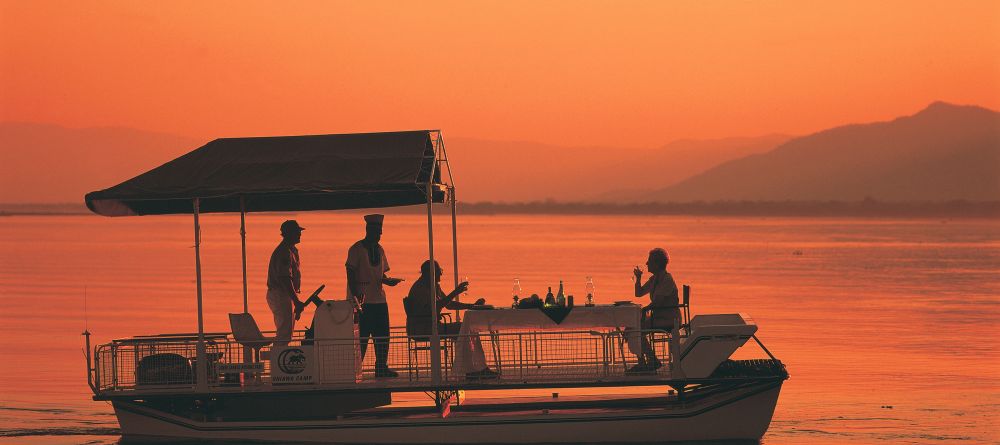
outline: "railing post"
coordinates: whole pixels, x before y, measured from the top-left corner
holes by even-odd
[[[686,376],[682,368],[680,357],[680,338],[679,323],[675,323],[671,331],[668,344],[671,367],[671,379],[684,379]]]
[[[112,382],[112,386],[115,390],[119,389],[118,386],[118,371],[119,365],[118,361],[117,346],[116,344],[112,343],[111,348],[111,360]]]
[[[86,329],[82,334],[85,338],[85,354],[87,365],[87,379],[88,385],[92,390],[93,394],[97,394],[97,389],[95,385],[93,373],[96,366],[93,368],[91,367],[93,363],[92,359],[90,337],[91,333]]]

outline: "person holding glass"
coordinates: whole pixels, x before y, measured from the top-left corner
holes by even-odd
[[[426,260],[421,266],[421,275],[412,285],[407,298],[404,301],[404,308],[407,314],[406,327],[408,336],[422,340],[426,340],[431,335],[433,319],[438,319],[438,335],[454,337],[458,348],[463,348],[463,357],[467,358],[472,369],[479,369],[465,374],[468,379],[495,379],[499,376],[485,364],[485,354],[478,337],[461,338],[457,337],[461,329],[461,322],[440,323],[441,314],[444,309],[458,310],[471,308],[486,303],[481,297],[473,304],[458,302],[457,297],[468,290],[468,278],[457,286],[452,292],[445,294],[440,286],[442,270],[438,263],[434,261],[434,272],[432,273],[430,260]],[[437,315],[433,318],[431,313],[432,295],[436,297]]]
[[[650,295],[650,303],[642,308],[642,326],[643,330],[658,329],[670,332],[674,336],[680,320],[678,288],[672,276],[666,269],[669,262],[669,256],[663,248],[655,248],[649,251],[646,266],[651,275],[644,283],[642,279],[643,271],[637,266],[633,271],[635,280],[634,285],[634,294],[636,298]],[[654,372],[662,366],[649,342],[648,338],[643,334],[641,354],[638,358],[638,364],[628,370],[629,373],[641,373]]]

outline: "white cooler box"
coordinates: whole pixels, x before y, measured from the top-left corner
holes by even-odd
[[[317,308],[314,320],[315,351],[319,367],[319,384],[342,383],[359,383],[361,379],[361,363],[358,328],[354,321],[354,310],[351,302],[344,300],[327,300]]]

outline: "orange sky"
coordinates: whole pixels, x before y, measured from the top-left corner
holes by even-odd
[[[257,135],[442,128],[446,135],[576,145],[656,146],[681,137],[702,138],[780,133],[802,134],[845,123],[881,120],[915,112],[935,100],[1000,108],[1000,2],[811,2],[434,2],[295,2],[291,9],[288,2],[60,2],[3,0],[0,4],[0,120],[46,122],[74,127],[118,125],[202,138]]]

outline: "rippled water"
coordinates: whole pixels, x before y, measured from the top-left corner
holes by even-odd
[[[1000,321],[1000,223],[986,220],[906,220],[854,219],[479,215],[460,217],[459,235],[461,274],[472,277],[471,294],[496,305],[509,305],[512,279],[519,276],[526,291],[540,293],[563,278],[570,293],[582,295],[585,276],[594,275],[600,303],[627,298],[631,288],[630,271],[654,245],[669,249],[674,278],[692,286],[694,313],[745,312],[759,322],[761,339],[788,367],[792,377],[785,385],[765,444],[832,443],[988,443],[1000,441],[1000,351],[994,339]],[[196,330],[191,217],[100,218],[96,216],[0,217],[0,351],[5,357],[0,372],[0,441],[12,443],[115,443],[117,425],[108,404],[90,401],[85,379],[81,332],[88,326],[96,342],[133,335]],[[206,330],[228,330],[227,313],[242,310],[238,215],[210,215],[203,218]],[[306,228],[300,248],[305,289],[327,283],[327,293],[340,295],[344,285],[343,264],[347,247],[364,234],[360,213],[302,213],[294,216]],[[389,215],[383,240],[394,274],[413,280],[427,251],[425,218],[418,215]],[[265,328],[270,328],[264,293],[265,261],[278,240],[277,227],[288,215],[251,215],[248,220],[250,307]],[[451,267],[450,226],[439,218],[437,251],[446,269]],[[400,299],[404,288],[389,290],[394,325],[403,323]]]

